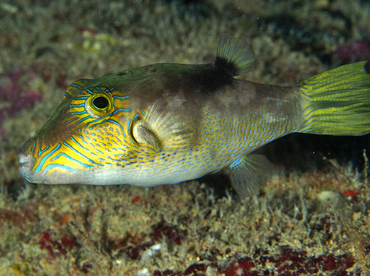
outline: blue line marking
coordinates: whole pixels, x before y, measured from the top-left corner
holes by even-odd
[[[78,170],[74,168],[61,164],[50,164],[50,166],[49,164],[45,170],[44,169],[44,174],[47,174],[48,171],[55,168],[59,168],[72,172],[77,172]]]
[[[86,113],[86,111],[82,111],[80,112],[71,112],[70,115],[81,115],[85,113]]]
[[[88,151],[88,149],[81,145],[75,138],[71,137],[72,142],[73,141],[79,146],[84,149]]]
[[[98,118],[86,124],[86,127],[91,124],[94,124],[94,125],[91,126],[91,128],[95,127],[96,125],[100,124],[98,121],[104,120],[105,118],[110,117],[120,111],[131,111],[131,109],[119,109],[111,113],[106,115],[103,117]],[[94,123],[96,123],[97,122],[99,123],[95,124]],[[89,117],[91,118],[90,115]],[[106,120],[109,121],[111,120]]]
[[[130,126],[131,120],[129,119],[127,123],[127,133],[130,133]]]
[[[123,112],[121,111],[126,112],[130,112],[131,110],[131,108],[127,109],[118,109],[112,113],[112,115],[118,113],[119,112]]]
[[[76,122],[76,124],[78,124],[86,120],[91,118],[91,116],[89,115],[87,116],[84,118],[83,118]]]
[[[76,159],[71,157],[65,153],[61,152],[63,153],[59,153],[58,155],[51,159],[51,161],[53,161],[57,159],[62,156],[66,157],[66,158],[79,164],[85,167],[86,167],[90,168],[94,166],[90,165],[89,165],[82,162]]]
[[[41,168],[49,157],[58,150],[61,146],[60,142],[52,151],[42,158],[41,162],[40,163],[35,170],[35,172],[39,172],[41,169]]]
[[[113,99],[118,99],[122,100],[127,98],[130,96],[112,96]]]
[[[39,155],[40,155],[46,151],[49,147],[49,145],[46,146],[45,149],[41,150],[41,141],[39,141]]]
[[[94,164],[99,166],[103,166],[104,165],[95,162],[91,159],[86,156],[78,151],[70,145],[68,143],[64,142],[63,143],[63,144],[72,150],[76,153],[88,160],[90,162]],[[76,162],[80,162],[80,161],[76,160]],[[82,164],[85,164],[83,163],[81,161],[81,165]],[[86,166],[90,166],[88,165],[86,164]]]
[[[85,91],[88,92],[88,93],[93,95],[97,93],[92,92],[91,90],[86,88]]]
[[[104,135],[102,131],[100,129],[96,129],[96,131],[100,133],[102,135]],[[100,139],[104,139],[102,137],[98,136]]]
[[[70,107],[84,107],[85,105],[85,103],[80,103],[82,104],[71,104]]]
[[[31,152],[34,152],[36,144],[36,141],[35,141],[32,146]]]

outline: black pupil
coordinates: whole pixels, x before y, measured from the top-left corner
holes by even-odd
[[[103,97],[98,97],[93,100],[93,102],[94,106],[98,108],[102,109],[107,107],[109,103],[107,98]]]

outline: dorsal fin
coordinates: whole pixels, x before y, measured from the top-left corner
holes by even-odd
[[[239,37],[235,38],[224,36],[220,38],[218,45],[217,54],[215,62],[215,66],[221,70],[225,71],[234,76],[245,74],[253,65],[255,61],[254,54],[245,37]]]

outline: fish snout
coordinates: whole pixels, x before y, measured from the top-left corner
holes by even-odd
[[[31,154],[25,154],[21,152],[19,154],[19,161],[20,165],[19,170],[20,174],[29,181],[30,181],[29,179],[32,174],[32,170],[35,159]]]
[[[35,159],[33,147],[34,147],[35,143],[34,139],[31,138],[20,148],[18,156],[19,156],[19,162],[20,164],[19,171],[22,177],[26,179],[28,181],[34,183],[40,183],[39,181],[35,181],[35,173],[34,169]]]

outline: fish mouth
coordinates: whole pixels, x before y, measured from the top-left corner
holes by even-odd
[[[20,152],[19,157],[19,162],[20,164],[19,171],[22,176],[22,177],[27,178],[28,175],[29,177],[31,170],[31,168],[34,162],[34,158],[29,154],[21,154]]]
[[[20,165],[19,167],[19,171],[22,177],[26,179],[28,182],[36,184],[77,184],[81,182],[80,178],[76,178],[76,175],[71,173],[67,174],[65,171],[59,172],[54,172],[51,174],[47,174],[43,171],[38,171],[36,168],[36,171],[34,167],[38,157],[35,158],[32,151],[30,154],[29,152],[23,153],[22,150],[19,153],[19,161]]]
[[[27,155],[23,154],[19,154],[19,162],[21,165],[21,167],[25,167],[30,168],[30,163],[33,163],[34,159],[30,154]]]
[[[35,179],[39,179],[35,176],[35,172],[32,169],[35,159],[31,154],[26,154],[20,153],[19,156],[19,162],[20,164],[19,171],[22,177],[26,179],[28,181],[32,183],[42,183],[42,181],[38,181]]]

